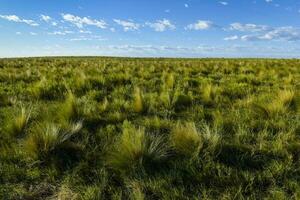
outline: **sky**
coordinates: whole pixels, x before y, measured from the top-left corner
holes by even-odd
[[[167,0],[23,0],[0,0],[0,57],[54,56],[121,56],[144,57],[263,57],[286,58],[300,58],[300,0]]]

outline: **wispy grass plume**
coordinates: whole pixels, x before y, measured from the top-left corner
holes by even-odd
[[[27,152],[35,158],[43,160],[45,159],[49,159],[49,156],[56,150],[60,147],[64,146],[70,139],[71,137],[80,131],[82,127],[82,122],[78,122],[74,124],[70,124],[68,129],[63,129],[58,125],[51,123],[42,123],[40,124],[35,128],[27,139],[25,143],[25,147]],[[73,145],[69,145],[70,147]],[[68,146],[67,144],[65,147]]]
[[[271,118],[275,116],[280,114],[284,114],[288,111],[293,111],[297,112],[298,108],[297,100],[295,92],[292,90],[280,90],[273,98],[270,102],[266,103],[254,104],[254,107],[257,113],[268,118]]]
[[[136,87],[138,88],[135,88],[133,95],[133,108],[134,112],[135,112],[139,113],[143,111],[143,101],[142,94],[140,88]]]
[[[208,84],[204,84],[201,88],[201,98],[203,102],[203,103],[208,104],[212,104],[217,96],[217,86],[216,88],[213,84],[209,83],[206,83]]]
[[[167,156],[167,152],[164,144],[162,138],[157,137],[155,138],[145,134],[145,131],[141,128],[137,129],[127,122],[125,122],[123,126],[123,132],[119,139],[115,145],[114,149],[109,155],[107,161],[109,166],[117,171],[122,173],[127,172],[131,172],[134,170],[142,170],[150,165],[154,165],[163,160]]]
[[[198,132],[196,128],[194,123],[186,123],[184,124],[177,124],[173,129],[170,136],[170,141],[171,145],[178,154],[185,156],[189,158],[197,156],[201,148],[202,148],[203,142],[201,135]]]
[[[26,130],[27,127],[28,129],[28,124],[31,118],[32,110],[24,107],[21,107],[20,112],[15,116],[14,117],[8,126],[8,132],[13,136],[17,136],[24,135]]]
[[[68,121],[72,121],[81,120],[81,108],[78,104],[77,100],[73,93],[70,91],[69,91],[61,108],[59,112],[59,113],[61,120]]]

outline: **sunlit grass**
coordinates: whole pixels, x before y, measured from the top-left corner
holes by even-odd
[[[139,113],[143,111],[144,107],[143,105],[143,101],[142,94],[140,88],[136,87],[138,88],[135,88],[133,95],[133,108],[134,112],[135,112]]]
[[[300,60],[268,59],[160,59],[95,57],[83,58],[56,58],[0,59],[0,199],[138,199],[299,199],[299,160],[300,156],[299,85]]]
[[[60,147],[64,145],[69,141],[71,137],[80,131],[82,127],[82,124],[83,123],[79,122],[74,124],[70,124],[68,128],[66,129],[62,129],[59,125],[55,124],[47,123],[38,124],[35,129],[32,130],[31,134],[30,134],[25,142],[25,146],[26,150],[29,154],[35,158],[44,160],[50,158],[47,156],[51,156],[51,153],[58,149]]]
[[[24,135],[26,130],[27,127],[28,129],[28,124],[32,116],[32,110],[29,108],[21,107],[21,108],[18,114],[13,117],[12,121],[8,122],[10,123],[8,126],[8,131],[11,135],[16,136]]]
[[[196,128],[194,123],[187,123],[183,125],[181,124],[176,125],[173,129],[171,133],[170,140],[171,145],[178,154],[185,156],[189,158],[196,156],[197,156],[203,144],[203,140],[201,136],[198,132]]]
[[[201,89],[201,95],[202,101],[206,104],[212,104],[214,101],[217,95],[217,87],[210,83],[207,83],[203,85]]]
[[[260,114],[269,118],[273,117],[280,114],[284,114],[287,112],[292,111],[297,112],[297,98],[294,91],[292,90],[280,90],[275,96],[269,97],[272,99],[268,101],[270,102],[266,102],[259,104],[255,104],[255,107]]]
[[[144,130],[141,128],[136,129],[126,122],[123,126],[123,132],[115,145],[114,150],[109,154],[107,162],[108,162],[109,166],[118,171],[123,173],[127,172],[131,172],[135,169],[143,169],[147,165],[151,165],[156,163],[160,161],[166,157],[167,153],[162,138],[155,138],[150,136],[146,134]]]

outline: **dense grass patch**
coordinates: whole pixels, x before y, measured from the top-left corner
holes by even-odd
[[[0,199],[137,199],[300,199],[300,117],[300,60],[253,59],[156,59],[74,57],[61,58],[0,59]]]

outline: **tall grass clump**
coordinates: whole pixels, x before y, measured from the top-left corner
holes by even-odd
[[[198,132],[194,123],[187,123],[183,124],[178,124],[174,127],[172,131],[171,130],[170,141],[171,145],[177,154],[190,158],[194,157],[198,155],[203,144],[203,140],[201,136]]]
[[[101,113],[106,111],[108,107],[109,103],[106,97],[105,97],[103,101],[99,103],[97,107],[98,107],[98,111]]]
[[[173,73],[169,73],[171,74],[168,74],[166,81],[166,86],[171,89],[174,87],[175,79]]]
[[[44,123],[38,124],[35,128],[31,133],[25,142],[25,147],[27,152],[34,158],[43,161],[51,159],[51,155],[55,155],[53,154],[60,155],[58,150],[68,148],[72,149],[77,147],[76,143],[71,142],[70,139],[81,130],[82,126],[82,122],[78,122],[74,124],[70,124],[67,129],[62,129],[59,125],[51,123]]]
[[[213,84],[209,83],[204,84],[201,88],[201,100],[202,100],[204,104],[209,104],[209,105],[213,104],[217,96],[217,86],[216,88]]]
[[[258,113],[259,114],[268,118],[271,118],[279,114],[285,114],[288,110],[298,112],[297,110],[299,109],[298,107],[296,95],[294,91],[292,90],[280,90],[275,97],[271,97],[273,98],[270,102],[266,103],[254,104],[255,109]]]
[[[202,133],[203,131],[203,139],[205,147],[206,152],[209,153],[215,153],[216,150],[221,141],[221,136],[222,135],[218,134],[218,129],[214,128],[212,128],[206,124],[202,126],[201,131]]]
[[[64,79],[60,78],[61,79],[57,78],[56,79],[50,78],[46,79],[45,77],[42,77],[40,81],[36,82],[29,90],[30,93],[36,98],[37,98],[48,101],[57,100],[59,100],[63,98],[63,94],[66,92],[67,88],[66,84]]]
[[[84,72],[85,71],[78,71],[78,73],[77,71],[73,77],[74,77],[74,88],[78,90],[80,90],[84,88],[85,87],[87,78]]]
[[[82,115],[81,108],[78,103],[76,98],[74,95],[70,90],[67,94],[66,98],[65,98],[64,102],[61,107],[60,113],[59,113],[61,120],[67,121],[73,121],[82,120],[79,118],[83,117],[81,115],[81,113]]]
[[[294,90],[286,90],[288,89],[279,91],[278,95],[279,103],[280,101],[282,105],[286,107],[286,109],[291,109],[289,110],[294,111],[296,112],[299,107],[299,101],[298,103],[299,98]]]
[[[135,200],[143,200],[145,199],[145,195],[142,190],[144,188],[142,188],[140,183],[136,181],[131,181],[127,184],[128,189],[130,192],[129,197],[130,195],[130,199]]]
[[[43,89],[47,83],[47,79],[44,77],[42,77],[40,81],[36,82],[30,89],[31,94],[35,97],[38,98],[42,96]]]
[[[116,143],[112,152],[108,156],[107,162],[110,167],[115,170],[121,173],[130,172],[137,170],[143,170],[149,167],[153,168],[166,158],[167,154],[166,147],[162,138],[158,137],[152,137],[145,133],[144,129],[140,128],[137,129],[127,122],[124,122],[123,127],[123,132],[122,134]]]
[[[78,199],[79,195],[72,190],[65,184],[63,185],[59,188],[57,193],[54,195],[53,196],[51,199],[64,200],[74,200]]]
[[[169,92],[167,90],[163,90],[165,91],[162,91],[159,97],[159,99],[162,103],[165,108],[170,108],[171,106],[171,98]]]
[[[20,112],[15,116],[13,118],[11,122],[8,127],[8,132],[13,136],[17,136],[24,135],[26,130],[28,127],[29,122],[31,118],[31,113],[32,115],[31,109],[27,109],[24,107],[23,106],[20,110]]]
[[[133,108],[134,112],[139,113],[143,111],[143,102],[142,93],[140,89],[141,88],[136,87],[138,88],[135,88],[133,95]]]
[[[163,85],[163,89],[164,89],[168,90],[173,88],[174,86],[175,81],[174,74],[172,73],[168,73],[164,72],[162,77]]]

